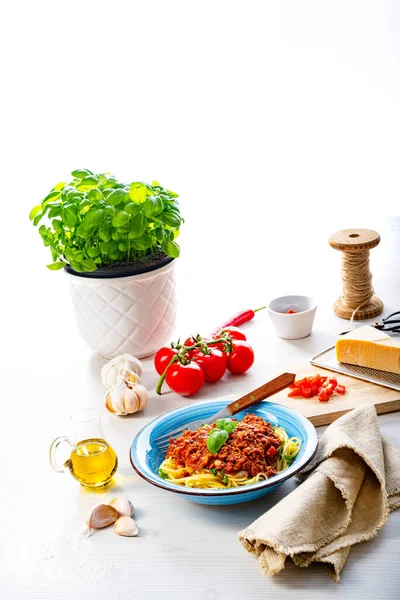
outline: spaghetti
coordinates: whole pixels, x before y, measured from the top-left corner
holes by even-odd
[[[159,469],[159,476],[177,485],[195,488],[234,488],[254,484],[267,479],[290,466],[301,448],[301,439],[294,437],[290,438],[283,427],[274,427],[260,417],[248,414],[241,422],[234,421],[236,426],[218,452],[212,454],[206,445],[211,431],[215,431],[216,424],[202,426],[196,431],[186,431],[179,437],[171,440],[166,456]]]

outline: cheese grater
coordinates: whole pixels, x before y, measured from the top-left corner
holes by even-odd
[[[339,363],[336,358],[336,351],[335,346],[332,346],[312,357],[310,361],[312,365],[336,372],[362,380],[396,390],[400,392],[400,374],[397,374],[365,367],[343,363]]]

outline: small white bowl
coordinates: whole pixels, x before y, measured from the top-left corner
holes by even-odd
[[[296,295],[280,296],[272,300],[268,306],[268,311],[275,328],[278,337],[285,339],[298,339],[306,337],[311,334],[312,328],[317,306],[313,299],[309,297]],[[286,314],[290,310],[295,311],[295,314]]]

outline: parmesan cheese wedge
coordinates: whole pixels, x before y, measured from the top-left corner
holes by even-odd
[[[336,355],[338,362],[356,365],[393,373],[400,374],[400,342],[393,340],[389,335],[370,326],[364,326],[351,331],[336,342]]]

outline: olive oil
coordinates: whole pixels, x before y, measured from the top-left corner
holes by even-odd
[[[118,462],[116,453],[113,449],[104,439],[98,438],[93,438],[81,441],[75,444],[71,453],[70,458],[66,461],[65,465],[70,471],[74,478],[77,479],[82,486],[90,488],[99,488],[108,485],[117,469]]]

